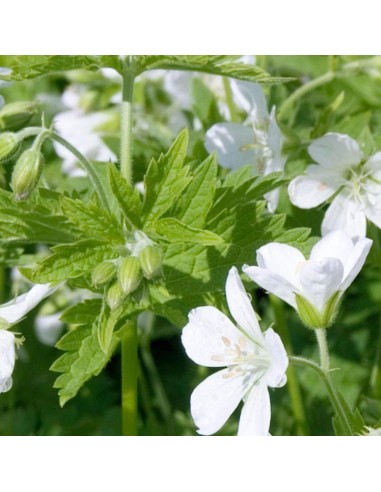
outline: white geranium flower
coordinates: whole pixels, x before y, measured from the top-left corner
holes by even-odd
[[[334,230],[342,230],[354,238],[363,238],[366,234],[366,218],[374,223],[377,227],[381,228],[381,152],[377,153],[365,162],[363,160],[363,155],[357,142],[345,134],[329,133],[314,141],[309,147],[309,153],[316,163],[307,167],[305,175],[298,177],[291,181],[288,190],[291,202],[301,208],[314,208],[333,197],[333,200],[326,213],[322,225],[322,235]]]
[[[0,329],[0,393],[7,392],[11,388],[12,384],[12,375],[15,363],[15,338],[14,334],[4,329]]]
[[[16,354],[15,353],[15,346],[16,338],[14,334],[7,329],[19,321],[42,300],[53,292],[56,289],[48,284],[37,284],[28,292],[19,296],[12,300],[0,306],[0,393],[8,391],[12,385],[12,375],[14,367]]]
[[[335,313],[334,309],[343,292],[348,288],[360,271],[366,259],[372,244],[370,239],[364,238],[355,242],[346,234],[341,231],[335,231],[326,235],[313,247],[308,261],[299,250],[286,244],[270,243],[258,249],[257,254],[257,266],[244,265],[243,270],[249,277],[261,287],[277,296],[296,309],[307,324],[302,309],[303,300],[307,301],[311,306],[316,323],[330,324]],[[323,328],[327,326],[310,326]]]
[[[55,130],[65,139],[75,147],[88,159],[105,162],[110,161],[116,162],[117,157],[101,139],[101,132],[99,128],[110,120],[110,114],[106,111],[101,111],[89,113],[85,113],[79,106],[80,94],[75,87],[70,87],[64,93],[62,99],[64,104],[70,109],[56,115],[54,122]],[[77,159],[70,151],[54,141],[54,145],[57,155],[63,159],[63,171],[72,176],[86,176],[86,171],[79,167]]]
[[[226,296],[230,311],[237,324],[233,324],[227,316],[214,307],[206,306],[192,310],[189,315],[189,322],[184,328],[182,334],[182,342],[189,357],[198,364],[210,367],[228,367],[211,375],[194,390],[191,397],[191,412],[200,434],[210,435],[218,431],[234,411],[243,398],[244,404],[239,424],[238,435],[268,435],[271,413],[268,387],[279,387],[284,385],[286,381],[285,373],[288,365],[287,355],[279,336],[270,328],[262,334],[255,314],[237,271],[234,266],[229,273],[226,285]]]
[[[243,124],[229,122],[216,124],[207,131],[205,145],[208,152],[218,151],[219,163],[224,167],[234,169],[251,164],[254,168],[256,174],[268,175],[273,172],[283,171],[287,159],[282,152],[283,138],[277,123],[275,106],[269,114],[267,107],[266,99],[260,86],[255,83],[232,80],[231,84],[234,101],[238,107],[248,114],[247,122]],[[265,195],[268,202],[268,208],[270,212],[274,212],[278,204],[279,198],[279,190],[275,190]]]

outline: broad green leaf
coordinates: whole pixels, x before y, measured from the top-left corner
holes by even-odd
[[[83,240],[75,243],[60,245],[52,248],[53,253],[41,262],[38,266],[33,275],[34,281],[40,283],[59,282],[89,273],[93,268],[106,259],[116,258],[119,254],[113,248],[112,244],[94,240]]]
[[[93,331],[91,326],[85,325],[76,328],[65,335],[57,344],[57,348],[66,352],[54,362],[50,369],[53,371],[63,373],[55,380],[54,387],[59,389],[59,395],[60,405],[64,406],[66,402],[73,398],[86,381],[100,373],[106,365],[111,357],[118,343],[118,337],[114,335],[107,354],[102,350],[99,344],[97,334]]]
[[[95,71],[103,67],[109,67],[116,68],[120,65],[117,56],[60,55],[39,55],[35,56],[25,55],[20,56],[10,57],[10,63],[7,67],[13,71],[7,76],[0,76],[1,80],[20,81],[35,78],[52,73],[57,73],[72,70],[83,69]]]
[[[260,83],[277,83],[287,81],[288,79],[277,77],[272,77],[259,67],[254,65],[250,65],[233,61],[239,56],[219,55],[161,55],[157,56],[139,56],[137,59],[137,73],[141,73],[146,70],[158,69],[179,70],[201,72],[216,75],[231,77],[243,80]]]
[[[72,223],[87,236],[96,239],[103,241],[110,241],[120,243],[124,243],[124,237],[120,226],[114,216],[108,213],[107,210],[102,209],[93,203],[86,203],[86,204],[79,200],[74,200],[66,197],[62,197],[61,203],[63,211]]]
[[[216,97],[208,86],[199,78],[194,78],[192,82],[193,108],[195,114],[199,119],[205,129],[210,128],[214,124],[219,122],[223,119],[221,116],[219,111]]]
[[[65,310],[60,319],[64,322],[70,324],[91,324],[98,315],[101,309],[102,303],[101,299],[89,299],[91,300],[86,300],[73,306],[72,306]]]
[[[207,246],[219,244],[224,241],[216,234],[210,231],[196,228],[187,225],[173,218],[164,218],[156,221],[150,226],[150,230],[157,236],[164,241],[167,241],[171,243],[188,243],[201,244]]]
[[[158,161],[152,160],[145,176],[145,197],[142,211],[144,219],[144,224],[149,225],[164,214],[181,194],[184,189],[189,183],[191,179],[188,175],[189,167],[184,164],[188,141],[188,130],[183,130],[178,136],[166,155],[161,155]]]
[[[65,217],[55,209],[50,200],[45,201],[40,199],[40,204],[33,201],[23,202],[15,202],[12,198],[11,194],[2,190],[0,193],[0,234],[4,242],[21,243],[39,243],[54,244],[73,241],[77,234],[75,227],[71,225]]]
[[[204,226],[206,217],[212,205],[214,197],[216,185],[217,169],[216,156],[212,155],[194,169],[194,176],[191,182],[176,202],[171,214],[182,222],[190,226],[200,228]]]
[[[114,166],[110,166],[109,171],[110,184],[114,194],[119,204],[124,217],[128,224],[138,229],[141,229],[141,221],[140,217],[141,215],[142,205],[138,190],[132,187],[116,168]]]

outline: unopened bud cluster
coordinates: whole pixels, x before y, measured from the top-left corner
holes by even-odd
[[[136,291],[141,284],[143,278],[150,279],[158,272],[161,266],[161,250],[157,245],[149,244],[141,249],[137,255],[131,255],[118,260],[106,261],[98,265],[92,273],[92,282],[96,289],[107,285],[107,291],[106,296],[109,307],[113,310],[121,306],[126,297]]]

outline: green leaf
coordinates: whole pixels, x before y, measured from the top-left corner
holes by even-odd
[[[75,243],[60,245],[52,248],[53,253],[42,261],[38,266],[33,275],[34,281],[39,283],[58,282],[86,274],[104,260],[116,258],[119,254],[113,248],[112,244],[102,242],[94,240],[83,240]]]
[[[204,226],[206,217],[213,203],[215,193],[217,173],[217,168],[216,155],[213,154],[194,169],[194,176],[191,182],[179,198],[170,214],[177,218],[182,222],[193,227],[200,228]]]
[[[77,234],[76,230],[61,213],[57,212],[51,200],[45,200],[38,198],[39,202],[30,200],[27,202],[17,202],[12,199],[12,195],[4,190],[0,190],[0,232],[3,242],[22,243],[41,243],[54,244],[73,241]]]
[[[258,66],[240,63],[234,61],[239,55],[229,56],[231,55],[161,55],[157,56],[141,56],[137,57],[137,73],[139,74],[146,70],[159,69],[194,71],[236,78],[242,80],[260,83],[277,83],[287,81],[292,79],[276,77],[272,77]]]
[[[72,306],[65,310],[60,319],[64,322],[70,324],[77,324],[81,325],[87,324],[91,324],[96,317],[99,313],[103,302],[99,299],[89,299],[91,300],[86,300],[73,306]]]
[[[116,168],[114,166],[110,166],[109,173],[110,184],[114,194],[120,206],[122,212],[128,224],[138,229],[142,226],[140,217],[141,215],[142,205],[138,190],[132,187]]]
[[[97,332],[98,342],[103,352],[107,355],[109,352],[112,345],[113,338],[116,325],[118,321],[119,310],[115,311],[110,310],[110,309],[105,299],[104,298],[103,303],[102,310],[100,315],[96,332]]]
[[[34,56],[27,55],[11,57],[11,62],[7,67],[13,71],[7,76],[1,75],[0,80],[19,81],[35,78],[52,73],[57,73],[71,70],[82,69],[95,71],[103,67],[119,68],[119,61],[117,56],[113,56],[63,55],[42,55]]]
[[[149,232],[152,232],[159,237],[159,239],[173,243],[188,243],[201,244],[207,246],[219,244],[223,242],[222,238],[213,232],[192,227],[189,226],[173,218],[164,218],[158,220],[151,225]]]
[[[63,373],[55,380],[54,387],[59,389],[59,397],[61,406],[74,397],[86,381],[100,373],[106,365],[117,345],[118,341],[118,337],[114,334],[107,353],[102,350],[99,344],[97,335],[93,331],[91,326],[85,325],[76,328],[65,335],[57,344],[57,348],[66,352],[54,362],[50,369],[55,372],[59,372]]]
[[[183,190],[189,183],[191,179],[188,175],[189,167],[184,164],[188,141],[188,130],[183,130],[178,136],[166,155],[161,155],[158,161],[152,160],[145,176],[145,198],[142,211],[145,225],[149,225],[164,214],[181,194]]]
[[[79,200],[74,200],[66,197],[62,197],[61,202],[62,209],[72,223],[87,236],[103,241],[111,241],[119,243],[124,243],[124,237],[121,228],[114,216],[110,214],[105,210],[100,208],[95,204],[90,202],[86,204]]]

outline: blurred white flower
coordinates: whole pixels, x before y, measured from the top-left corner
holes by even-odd
[[[233,324],[228,317],[214,307],[206,306],[193,309],[189,315],[189,321],[182,331],[182,342],[189,357],[198,364],[209,367],[228,367],[211,375],[194,390],[191,397],[191,413],[201,435],[212,435],[221,428],[243,399],[245,403],[240,418],[238,435],[268,435],[271,415],[270,401],[268,387],[281,387],[286,383],[287,355],[279,336],[270,328],[262,334],[256,315],[239,277],[237,269],[233,266],[229,273],[226,285],[226,296],[230,312],[238,326]]]
[[[305,299],[311,306],[312,314],[316,319],[316,323],[330,324],[334,315],[334,308],[344,291],[348,288],[360,271],[364,264],[372,244],[370,239],[364,238],[355,242],[346,234],[340,230],[328,234],[324,237],[313,247],[308,261],[299,250],[286,244],[270,243],[258,249],[257,254],[257,266],[244,265],[243,270],[251,279],[264,289],[277,296],[296,309],[304,320],[303,303]],[[336,301],[332,305],[332,300]],[[320,326],[311,326],[315,328]]]
[[[6,76],[10,74],[12,70],[8,68],[4,67],[0,67],[0,76]],[[8,82],[0,79],[0,88],[3,88],[8,86],[11,85],[11,82]],[[0,95],[0,108],[2,105],[1,100],[3,100],[3,99]]]
[[[295,178],[289,185],[288,192],[292,203],[298,207],[307,209],[313,208],[334,197],[325,215],[322,225],[322,235],[334,230],[342,230],[354,238],[363,238],[366,234],[366,218],[374,223],[377,227],[381,228],[381,151],[375,154],[364,162],[362,152],[357,142],[345,134],[329,133],[324,136],[312,142],[308,149],[311,156],[317,164],[313,164],[307,167],[305,175]]]
[[[60,319],[62,312],[58,312],[51,314],[43,314],[39,313],[35,319],[34,325],[36,336],[39,341],[45,345],[50,346],[54,346],[58,340],[64,328],[64,323]]]
[[[56,131],[65,139],[82,153],[87,159],[106,162],[111,161],[115,162],[117,158],[107,145],[102,141],[100,127],[105,124],[110,120],[110,113],[106,111],[101,111],[86,113],[79,107],[80,95],[79,88],[72,86],[64,91],[62,98],[63,103],[70,109],[56,115],[54,119],[54,126]],[[57,154],[63,159],[63,171],[72,176],[86,176],[86,171],[79,167],[77,158],[67,149],[54,141],[54,146]]]
[[[283,137],[276,121],[276,111],[274,106],[269,114],[266,99],[260,86],[255,83],[231,80],[234,103],[248,115],[247,121],[243,124],[230,122],[213,125],[206,133],[205,147],[210,152],[217,151],[219,162],[223,167],[234,169],[247,165],[252,165],[256,174],[268,175],[273,172],[283,171],[286,159],[282,151]],[[265,195],[270,213],[275,211],[279,200],[279,190],[277,189]]]
[[[12,385],[12,374],[15,362],[15,348],[16,338],[14,334],[7,329],[19,321],[42,300],[52,293],[56,289],[48,284],[37,284],[28,292],[19,296],[12,300],[0,306],[0,393],[8,391]]]
[[[0,393],[7,392],[11,388],[12,384],[12,375],[15,363],[15,337],[13,333],[8,331],[4,329],[0,329]]]

